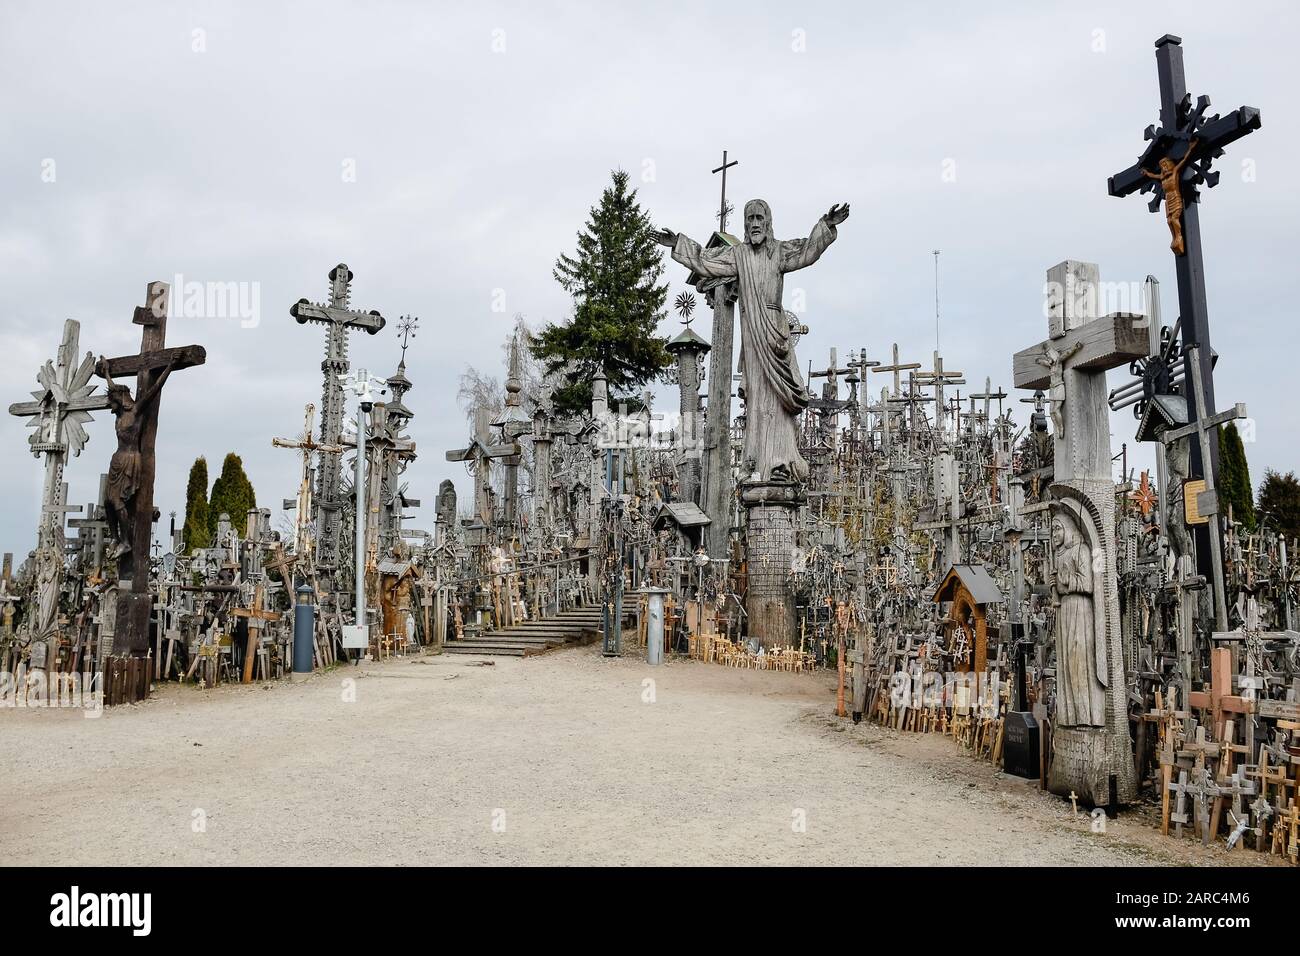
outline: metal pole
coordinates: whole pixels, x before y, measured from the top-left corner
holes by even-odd
[[[355,593],[356,625],[366,625],[365,568],[365,549],[366,507],[364,482],[366,433],[365,416],[368,411],[368,403],[361,402],[358,407],[357,426],[357,451],[354,482],[356,504],[355,535]]]
[[[1147,318],[1150,354],[1154,356],[1161,353],[1161,318],[1158,280],[1153,276],[1148,275],[1146,279],[1144,292]],[[1159,534],[1163,536],[1167,534],[1168,520],[1166,510],[1168,497],[1166,448],[1163,443],[1156,442],[1155,456],[1158,505],[1155,510],[1156,524]]]
[[[659,665],[663,663],[664,641],[664,597],[668,590],[660,588],[642,588],[639,593],[647,594],[647,663],[651,665]]]
[[[1209,430],[1198,423],[1197,436],[1202,462],[1206,463],[1203,473],[1206,494],[1214,494],[1216,502],[1214,513],[1209,516],[1209,546],[1215,609],[1216,629],[1221,632],[1228,631],[1222,547],[1222,531],[1215,484],[1215,469],[1209,466],[1212,452]],[[1198,343],[1187,346],[1189,354],[1188,359],[1196,408],[1204,416],[1213,415],[1213,410],[1204,404],[1207,399],[1202,378],[1202,367],[1198,353],[1201,347]]]

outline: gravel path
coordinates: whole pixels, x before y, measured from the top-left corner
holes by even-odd
[[[1128,814],[1099,835],[1065,803],[962,755],[952,741],[932,735],[905,735],[833,719],[833,676],[763,673],[681,661],[653,669],[634,659],[606,660],[590,647],[479,666],[474,658],[448,656],[338,669],[298,684],[226,686],[210,692],[168,685],[145,704],[112,710],[93,720],[76,711],[0,710],[0,827],[7,864],[766,864],[1134,864],[1255,862],[1255,854],[1228,854],[1160,837],[1148,814]]]

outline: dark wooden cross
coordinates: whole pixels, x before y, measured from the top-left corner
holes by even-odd
[[[160,398],[160,383],[171,371],[201,365],[207,360],[203,346],[164,347],[169,300],[169,284],[158,280],[147,287],[146,306],[136,306],[132,322],[142,327],[141,349],[137,354],[98,360],[94,372],[110,382],[110,405],[119,421],[119,445],[112,464],[119,465],[119,455],[127,460],[138,454],[134,491],[125,502],[129,526],[118,529],[123,536],[129,536],[130,549],[119,556],[119,581],[131,580],[130,594],[119,594],[114,647],[137,657],[147,654],[151,603],[148,585],[149,559],[154,511],[155,446]],[[137,406],[132,410],[139,423],[139,435],[123,435],[121,407],[112,402],[114,379],[135,376]],[[111,466],[109,484],[110,501],[115,492]]]
[[[1212,373],[1213,357],[1210,340],[1199,219],[1199,186],[1214,187],[1220,174],[1209,169],[1214,160],[1222,156],[1225,147],[1261,127],[1260,110],[1245,105],[1225,115],[1204,116],[1211,102],[1207,96],[1199,96],[1194,107],[1186,86],[1180,37],[1165,35],[1155,42],[1161,102],[1159,125],[1147,126],[1143,137],[1150,143],[1135,164],[1108,179],[1109,195],[1121,197],[1137,192],[1156,192],[1148,208],[1155,213],[1163,200],[1173,239],[1183,345],[1192,347],[1185,360],[1188,371],[1193,360],[1199,364],[1203,403],[1189,395],[1189,421],[1199,421],[1214,412],[1215,402]],[[1203,464],[1201,449],[1193,442],[1191,449],[1191,473],[1218,487],[1218,446],[1216,430],[1210,444],[1210,461]],[[1209,576],[1210,535],[1207,527],[1195,527],[1199,571]]]
[[[722,172],[721,189],[721,194],[718,231],[725,233],[728,210],[726,198],[726,172],[729,167],[738,165],[738,161],[727,161],[727,151],[724,149],[722,165],[712,170],[713,175]]]
[[[344,395],[339,378],[349,371],[348,333],[361,330],[373,336],[385,327],[386,320],[377,310],[365,312],[350,307],[350,284],[354,275],[344,262],[330,270],[330,298],[327,304],[314,303],[304,298],[291,307],[290,313],[299,324],[323,324],[327,330],[325,359],[322,364],[323,377],[320,434],[321,443],[340,446],[344,413]],[[317,563],[320,568],[334,570],[338,565],[341,498],[341,455],[328,455],[321,458],[318,470],[315,506],[318,512],[317,527]]]
[[[499,444],[492,444],[487,410],[481,407],[475,411],[475,433],[467,448],[447,451],[445,455],[447,462],[473,461],[475,470],[475,492],[476,514],[483,523],[490,525],[493,519],[490,497],[492,460],[517,458],[521,451],[519,444],[513,440]]]

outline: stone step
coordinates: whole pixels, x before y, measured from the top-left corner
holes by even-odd
[[[448,653],[496,656],[532,656],[558,647],[589,643],[596,638],[602,627],[603,608],[573,608],[554,617],[521,622],[510,627],[445,643],[444,648]]]
[[[467,645],[462,642],[450,642],[444,645],[444,652],[449,654],[493,656],[509,656],[526,657],[538,650],[518,645],[507,645],[501,644],[481,646],[473,645]]]

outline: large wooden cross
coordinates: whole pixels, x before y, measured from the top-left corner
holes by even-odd
[[[1099,279],[1096,265],[1069,260],[1048,270],[1049,288],[1062,291],[1049,299],[1049,339],[1013,355],[1014,387],[1047,392],[1054,405],[1053,419],[1064,424],[1054,436],[1055,461],[1054,478],[1057,482],[1080,478],[1109,478],[1111,468],[1106,381],[1105,372],[1147,355],[1148,339],[1144,316],[1118,312],[1096,318]],[[1069,415],[1057,414],[1068,401]]]
[[[1184,357],[1187,370],[1193,361],[1199,365],[1202,399],[1190,396],[1189,421],[1205,419],[1216,408],[1212,372],[1213,365],[1199,223],[1199,184],[1212,189],[1220,175],[1209,168],[1228,145],[1261,127],[1260,110],[1245,105],[1223,116],[1204,116],[1211,102],[1207,96],[1198,97],[1194,109],[1186,85],[1180,37],[1165,35],[1155,42],[1161,103],[1159,124],[1146,127],[1144,138],[1150,142],[1136,163],[1108,179],[1109,194],[1120,198],[1138,192],[1156,192],[1148,208],[1155,213],[1163,202],[1173,238],[1183,345],[1195,347]],[[1201,447],[1194,443],[1191,448],[1191,476],[1205,478],[1211,486],[1217,485],[1218,451],[1217,432],[1210,437],[1209,460],[1203,464]],[[1198,569],[1209,577],[1211,543],[1208,527],[1196,527]]]
[[[519,444],[514,441],[497,444],[492,444],[487,409],[480,407],[475,414],[475,434],[468,448],[446,451],[446,460],[450,462],[473,461],[475,465],[475,492],[476,514],[483,523],[490,525],[492,520],[489,491],[491,487],[491,460],[496,459],[509,459],[522,453]]]
[[[260,648],[261,632],[266,622],[278,620],[281,616],[279,612],[262,608],[265,590],[263,584],[257,584],[254,590],[251,606],[247,608],[237,607],[229,612],[231,616],[246,618],[248,635],[242,673],[242,683],[247,684],[252,682],[255,660]],[[263,674],[264,679],[270,678],[268,674]]]
[[[109,381],[123,377],[134,376],[136,380],[136,399],[141,403],[133,410],[141,424],[138,436],[123,436],[119,427],[119,454],[138,455],[135,489],[126,504],[131,526],[119,529],[124,536],[129,535],[130,550],[121,554],[119,560],[119,581],[131,580],[131,593],[118,595],[115,646],[134,656],[143,656],[147,653],[151,603],[148,586],[149,557],[154,515],[155,447],[161,390],[154,387],[161,377],[173,371],[203,364],[207,360],[204,347],[196,345],[169,348],[165,346],[166,325],[169,302],[169,284],[156,280],[148,285],[145,306],[136,306],[132,321],[142,327],[141,347],[137,354],[102,359],[95,365],[95,373]],[[122,413],[114,407],[120,426]],[[113,480],[110,468],[110,495]]]

